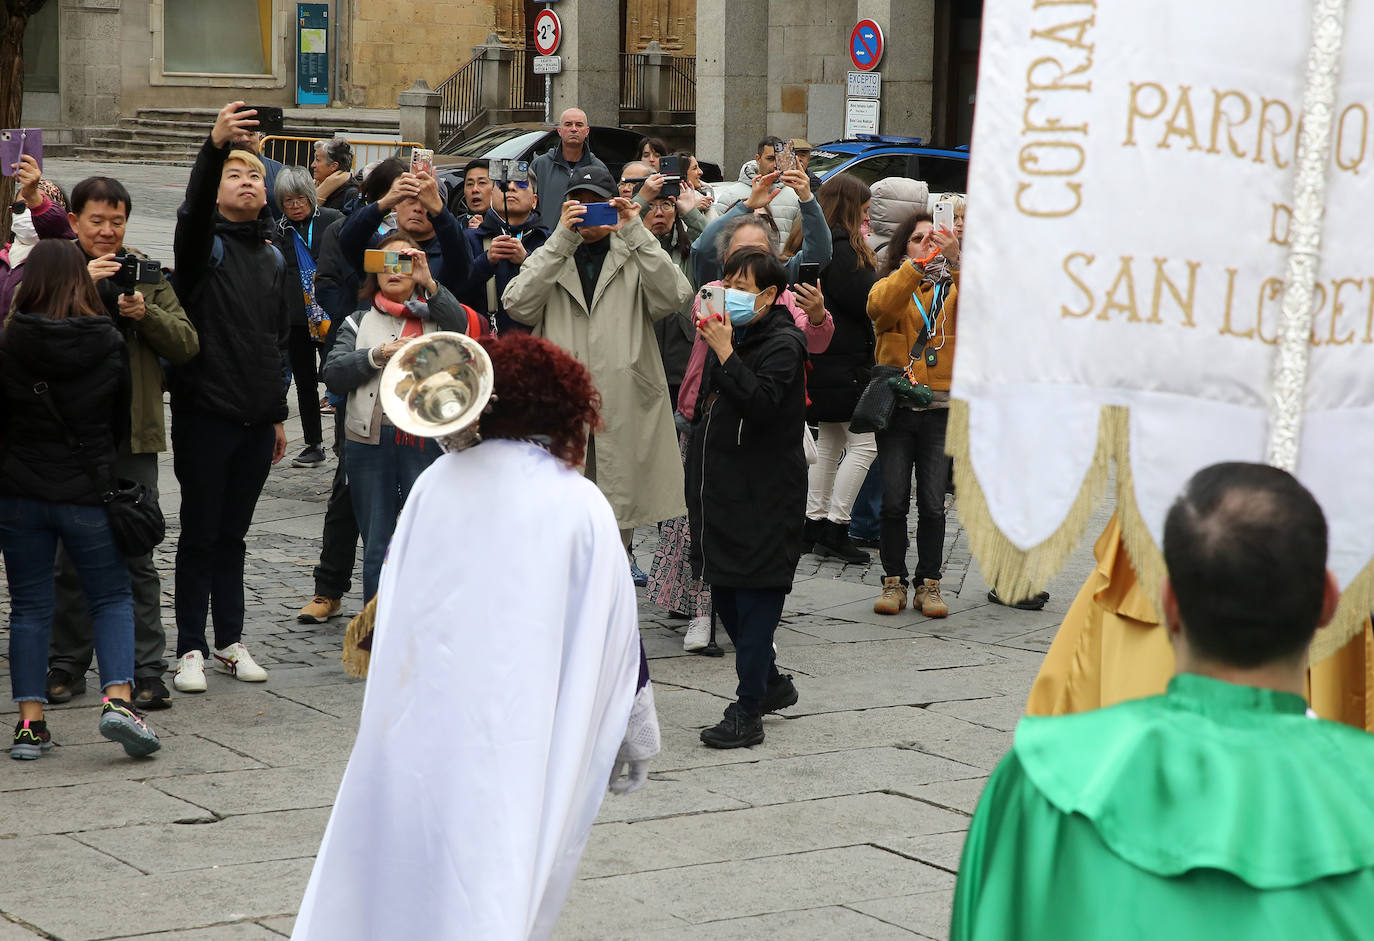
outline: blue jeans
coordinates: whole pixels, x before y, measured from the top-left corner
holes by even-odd
[[[46,680],[50,636],[55,608],[55,560],[59,539],[76,568],[91,614],[101,687],[132,682],[134,667],[134,634],[133,603],[128,565],[115,546],[104,506],[87,506],[5,496],[0,498],[0,549],[3,553],[11,601],[9,654],[13,700],[46,702]]]
[[[442,452],[434,440],[410,439],[417,443],[397,444],[395,427],[388,425],[382,428],[379,445],[372,445],[350,440],[345,441],[345,462],[354,511],[364,550],[363,567],[364,598],[369,601],[377,592],[381,570],[400,510],[418,477]]]

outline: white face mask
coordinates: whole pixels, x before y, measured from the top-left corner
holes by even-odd
[[[15,243],[25,245],[32,245],[37,243],[38,237],[30,212],[26,209],[23,213],[12,216],[11,226],[15,237]]]

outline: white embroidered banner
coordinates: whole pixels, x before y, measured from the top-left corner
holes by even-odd
[[[1222,0],[1131,4],[1068,0],[986,0],[962,273],[950,443],[975,550],[991,582],[1015,594],[1044,585],[1079,539],[1094,497],[1116,458],[1122,519],[1133,558],[1147,580],[1162,571],[1157,548],[1168,506],[1194,471],[1220,460],[1264,461],[1312,8],[1306,0]],[[1366,3],[1350,5],[1330,153],[1329,187],[1312,329],[1305,418],[1296,473],[1321,501],[1332,529],[1331,565],[1347,592],[1341,616],[1313,650],[1319,660],[1367,620],[1374,584],[1374,257],[1369,248],[1374,199],[1374,71],[1365,52],[1374,45],[1374,13]]]

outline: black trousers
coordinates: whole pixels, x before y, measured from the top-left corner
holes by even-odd
[[[786,592],[782,589],[759,589],[735,588],[712,584],[711,597],[727,633],[736,650],[737,697],[742,708],[753,714],[760,714],[768,683],[778,677],[773,646],[774,634],[782,613]]]
[[[347,478],[343,444],[346,409],[341,405],[336,407],[334,418],[335,434],[333,450],[337,460],[335,473],[323,525],[322,543],[319,563],[314,569],[315,595],[338,600],[351,589],[351,576],[354,568],[360,532],[357,524]]]
[[[295,386],[303,436],[307,446],[320,445],[323,440],[321,412],[319,404],[318,377],[318,365],[322,360],[323,346],[312,339],[307,325],[291,325],[289,335],[288,350],[289,362]]]
[[[917,559],[913,582],[940,578],[945,530],[945,497],[950,465],[945,450],[948,409],[912,410],[898,407],[893,413],[887,430],[877,434],[878,452],[882,475],[883,495],[880,517],[880,556],[886,577],[898,576],[907,581],[908,520],[913,470],[916,481],[918,518],[916,535]]]
[[[173,411],[172,433],[175,474],[181,486],[180,532],[175,559],[175,614],[178,632],[176,656],[198,649],[207,656],[206,620],[212,613],[217,650],[241,640],[245,613],[244,586],[245,537],[271,466],[275,428],[269,423],[245,426],[196,410]]]

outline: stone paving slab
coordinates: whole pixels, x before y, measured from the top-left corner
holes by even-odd
[[[346,765],[343,760],[299,766],[268,768],[257,770],[185,776],[152,782],[153,786],[167,794],[204,808],[215,815],[223,816],[331,806]]]
[[[249,813],[190,827],[164,823],[87,832],[76,837],[83,843],[146,873],[163,873],[300,857],[300,846],[318,845],[328,820],[329,808]]]

